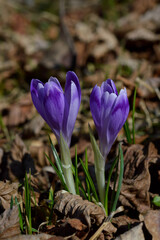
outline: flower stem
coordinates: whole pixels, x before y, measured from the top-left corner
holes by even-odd
[[[70,193],[75,194],[76,194],[75,186],[72,170],[72,164],[71,160],[70,153],[68,146],[63,137],[61,133],[60,136],[60,142],[61,158],[63,171],[67,187],[68,187]]]
[[[103,205],[104,205],[105,195],[105,162],[104,158],[101,153],[95,139],[91,129],[89,125],[89,130],[91,142],[94,154],[95,170],[96,177],[98,189],[100,200]]]

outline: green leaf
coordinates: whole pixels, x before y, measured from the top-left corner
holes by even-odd
[[[154,200],[152,201],[155,206],[160,207],[160,196],[156,196],[152,199]]]

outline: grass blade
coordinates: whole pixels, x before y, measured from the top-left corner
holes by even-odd
[[[17,197],[15,197],[15,203],[18,207],[19,214],[19,218],[20,228],[22,232],[24,231],[23,224],[23,218],[21,210],[20,205],[18,201]]]
[[[90,200],[91,202],[91,196],[90,189],[90,185],[88,179],[86,179],[86,188],[89,202]],[[88,162],[87,149],[85,151],[85,166],[88,172]]]
[[[123,127],[124,129],[127,140],[128,143],[131,144],[132,144],[131,133],[129,127],[127,119]]]
[[[136,89],[135,87],[134,93],[133,104],[132,117],[132,132],[133,140],[133,144],[135,144],[135,116],[134,118],[135,113],[135,109],[136,95]]]
[[[76,194],[79,195],[79,190],[78,177],[78,166],[77,153],[77,147],[75,147],[75,184]]]
[[[83,162],[80,158],[80,161],[86,176],[88,180],[93,193],[94,197],[97,202],[99,202],[99,200],[95,187],[91,177]]]
[[[62,164],[58,154],[54,146],[50,137],[49,135],[49,139],[51,146],[51,147],[55,160],[58,170],[60,174],[63,179],[64,182],[66,182],[65,179],[62,167]]]
[[[106,187],[105,196],[104,209],[105,207],[105,209],[107,217],[109,213],[108,208],[108,201],[109,187],[110,182],[113,171],[117,163],[118,157],[118,155],[114,160],[109,171],[109,173]]]
[[[123,179],[124,165],[124,161],[122,148],[120,144],[119,143],[119,147],[120,163],[120,172],[119,176],[118,185],[115,197],[112,208],[111,207],[111,212],[115,211],[116,209],[116,207],[120,193],[122,183]]]
[[[58,171],[60,170],[56,168],[56,167],[46,153],[45,155],[53,168],[57,174],[65,190],[69,192],[68,188],[65,182],[64,175],[62,177],[61,172]]]

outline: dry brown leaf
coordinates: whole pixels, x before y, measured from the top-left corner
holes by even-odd
[[[35,235],[19,235],[15,237],[8,238],[8,240],[63,240],[63,238],[55,236],[50,235],[43,233]]]
[[[62,190],[62,191],[57,192],[55,199],[55,200],[54,210],[56,210],[61,213],[65,216],[67,217],[68,216],[73,218],[77,217],[79,219],[85,224],[87,223],[88,227],[90,228],[93,223],[97,225],[98,226],[102,223],[105,217],[105,214],[102,208],[99,206],[87,200],[83,200],[80,196],[76,195],[73,195],[67,192]]]
[[[13,197],[13,200],[16,196],[18,199],[18,186],[19,184],[15,182],[16,183],[11,183],[8,181],[0,181],[0,204],[4,209],[8,209],[10,207],[11,197]]]
[[[101,225],[106,216],[103,209],[99,206],[87,200],[83,200],[80,196],[76,195],[73,195],[67,192],[62,190],[62,191],[57,192],[55,199],[55,203],[54,208],[55,212],[61,216],[61,218],[63,213],[64,218],[64,222],[67,223],[65,219],[66,218],[70,218],[74,219],[73,222],[75,221],[75,218],[82,223],[80,225],[82,230],[77,230],[77,236],[84,240],[89,233],[92,235]],[[116,232],[116,228],[113,226],[111,222],[108,222],[108,226],[104,229],[104,233],[107,238],[105,239],[110,239],[113,237],[113,233]],[[56,232],[56,229],[52,229],[52,231]],[[58,227],[62,229],[62,226],[61,225]],[[67,229],[63,228],[65,231],[67,231]],[[60,232],[58,232],[58,235],[60,235]],[[72,223],[72,220],[68,220],[71,221]]]
[[[1,240],[6,239],[10,238],[8,237],[18,236],[16,235],[20,234],[19,217],[19,213],[18,206],[13,206],[13,208],[11,209],[6,209],[0,216],[0,238]]]
[[[135,144],[130,146],[126,149],[126,150],[124,154],[124,173],[123,182],[121,190],[121,194],[119,199],[122,205],[125,206],[132,207],[130,208],[136,209],[141,213],[146,212],[150,207],[149,191],[150,185],[149,163],[149,159],[147,155],[144,151],[144,146],[139,144]]]
[[[23,123],[27,120],[31,119],[31,118],[33,115],[33,104],[31,98],[30,93],[29,93],[24,96],[23,96],[19,99],[17,103],[11,105],[9,110],[9,114],[7,120],[6,125],[12,126],[16,126]]]
[[[147,229],[152,236],[152,240],[159,240],[160,236],[160,210],[152,210],[148,211],[144,218],[144,222]]]
[[[122,234],[119,236],[114,239],[116,240],[145,240],[142,228],[143,227],[143,223],[140,223],[139,225],[131,229],[123,234]]]

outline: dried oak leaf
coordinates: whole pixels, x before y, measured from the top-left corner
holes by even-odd
[[[136,209],[141,213],[145,213],[150,207],[149,191],[150,185],[151,179],[150,181],[149,164],[149,160],[148,153],[145,152],[145,149],[143,145],[138,144],[134,144],[129,147],[128,146],[124,152],[124,173],[122,186],[121,190],[121,194],[119,199],[122,205],[125,206],[132,207],[130,208]]]
[[[55,200],[54,210],[55,210],[61,213],[67,217],[68,216],[73,218],[77,218],[76,217],[82,221],[85,225],[87,222],[88,227],[90,228],[92,223],[96,224],[98,226],[102,223],[105,217],[105,214],[102,208],[99,206],[87,200],[83,200],[79,195],[73,195],[67,192],[62,190],[63,191],[58,191],[56,195]]]
[[[13,206],[13,208],[11,209],[6,209],[0,216],[0,239],[8,239],[10,237],[16,236],[20,234],[19,217],[19,215],[18,206]]]
[[[147,212],[147,213],[144,217],[144,222],[147,229],[152,236],[152,240],[159,240],[160,236],[160,210],[151,210]]]
[[[16,183],[11,183],[8,181],[0,181],[0,204],[4,209],[8,209],[10,207],[11,197],[13,197],[13,200],[16,196],[18,199],[18,183],[14,182]]]

